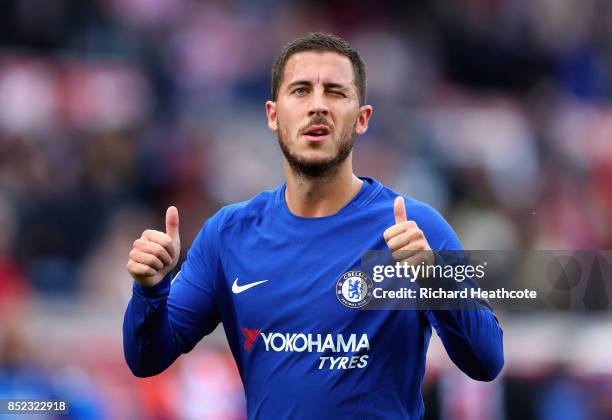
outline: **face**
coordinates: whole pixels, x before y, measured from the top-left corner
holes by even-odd
[[[360,106],[351,63],[349,58],[333,52],[306,51],[292,55],[286,64],[282,82],[279,88],[276,102],[268,101],[266,107],[269,128],[278,133],[278,140],[287,161],[293,170],[303,175],[314,177],[324,175],[338,168],[350,155],[355,135],[365,134],[372,109],[369,105]]]

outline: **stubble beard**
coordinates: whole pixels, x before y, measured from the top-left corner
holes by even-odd
[[[341,166],[351,154],[354,144],[354,140],[356,133],[356,122],[341,133],[337,144],[336,153],[329,158],[316,160],[309,160],[294,154],[287,144],[286,140],[288,136],[285,130],[281,129],[282,125],[278,120],[279,128],[277,136],[278,142],[284,156],[295,175],[299,178],[304,178],[312,180],[330,180],[334,178]]]

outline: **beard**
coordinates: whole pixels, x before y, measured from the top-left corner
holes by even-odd
[[[306,159],[294,153],[287,143],[288,134],[282,128],[278,130],[278,142],[283,154],[285,158],[296,175],[307,178],[332,178],[337,172],[341,165],[350,155],[353,148],[356,131],[356,120],[355,123],[342,132],[340,134],[334,155],[327,158],[319,159]],[[312,124],[323,124],[327,121],[315,119]],[[278,121],[279,129],[281,126],[280,120]]]

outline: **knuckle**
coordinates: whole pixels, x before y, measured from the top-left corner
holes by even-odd
[[[402,249],[405,244],[404,242],[396,241],[393,245],[393,251],[397,251]]]
[[[168,264],[172,261],[172,257],[170,253],[169,253],[164,250],[161,255],[160,258],[164,263],[168,263]]]
[[[156,257],[159,258],[162,256],[162,252],[161,248],[156,246],[157,247],[152,247],[151,254]]]
[[[143,238],[149,239],[150,238],[154,238],[156,234],[157,231],[150,229],[148,229],[143,232]]]
[[[383,235],[386,241],[390,241],[391,240],[400,233],[403,231],[396,226],[398,225],[390,227],[386,230],[385,231]]]

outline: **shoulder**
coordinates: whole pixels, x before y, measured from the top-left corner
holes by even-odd
[[[405,202],[407,218],[414,221],[424,233],[432,249],[437,250],[458,250],[462,249],[460,242],[456,234],[448,222],[438,211],[428,204],[396,191],[387,187],[383,187],[376,204],[385,207],[385,214],[390,218],[390,225],[395,223],[393,212],[393,203],[396,197],[401,195]]]
[[[433,224],[447,221],[444,218],[438,211],[428,204],[396,191],[384,185],[380,193],[375,201],[374,206],[379,207],[378,210],[384,211],[389,218],[393,219],[393,205],[395,198],[401,195],[404,199],[406,208],[406,213],[409,220],[413,220],[418,224]]]
[[[264,191],[245,201],[224,206],[205,222],[205,227],[209,226],[218,233],[238,224],[246,222],[251,222],[261,217],[277,205],[277,197],[282,187]]]

